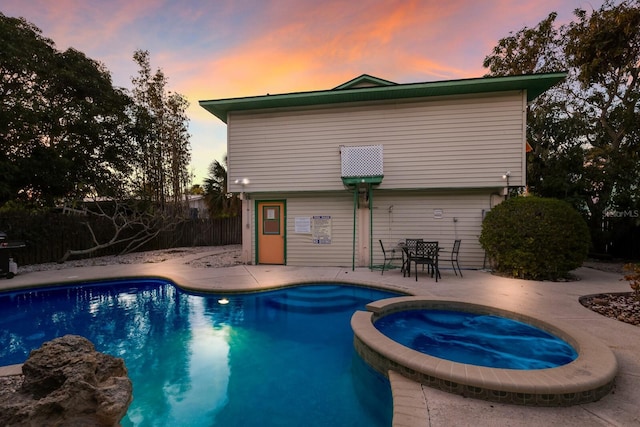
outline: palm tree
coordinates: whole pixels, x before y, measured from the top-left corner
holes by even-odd
[[[241,203],[237,195],[228,192],[228,179],[226,167],[226,155],[222,163],[216,160],[210,164],[208,177],[204,181],[205,200],[211,217],[233,217],[239,215]]]

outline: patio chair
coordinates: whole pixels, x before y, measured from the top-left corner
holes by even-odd
[[[415,252],[408,252],[409,262],[409,270],[411,266],[411,262],[415,264],[415,279],[417,282],[418,270],[418,265],[427,265],[427,271],[433,278],[435,274],[436,283],[441,275],[438,267],[439,249],[438,242],[430,242],[418,241],[416,244],[416,248]]]
[[[456,271],[456,266],[459,273],[460,273],[460,277],[463,277],[459,264],[458,260],[460,247],[462,241],[458,239],[454,241],[454,243],[453,248],[451,254],[451,261],[454,272],[457,277],[458,273]]]
[[[397,256],[396,252],[396,248],[391,249],[391,251],[389,255],[388,254],[384,247],[382,240],[379,240],[379,241],[382,251],[384,257],[384,261],[382,267],[382,276],[384,273],[385,269],[389,269],[392,265],[393,261],[396,260],[401,259]]]
[[[402,245],[403,254],[402,252],[403,258],[402,267],[403,277],[405,277],[407,273],[410,278],[410,271],[411,273],[409,258],[409,254],[416,251],[416,245],[418,241],[423,241],[423,239],[407,238],[403,246]]]

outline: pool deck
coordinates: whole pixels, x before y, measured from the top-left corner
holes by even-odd
[[[403,278],[399,270],[385,271],[384,275],[375,270],[332,267],[247,266],[243,265],[225,268],[194,268],[186,264],[190,260],[208,256],[212,253],[200,253],[192,256],[155,263],[84,267],[19,274],[10,280],[0,278],[0,290],[17,289],[50,284],[116,278],[144,276],[164,277],[187,289],[215,292],[253,291],[293,284],[317,282],[337,282],[377,286],[421,296],[458,299],[485,305],[496,306],[512,311],[531,313],[541,320],[555,320],[580,327],[607,345],[616,356],[619,369],[614,390],[597,402],[562,408],[521,406],[489,402],[467,398],[426,387],[395,374],[391,375],[394,398],[394,426],[531,426],[554,425],[587,427],[592,426],[640,426],[640,328],[602,316],[582,306],[578,300],[581,296],[602,293],[630,291],[628,283],[619,280],[622,276],[582,267],[574,272],[581,280],[574,282],[543,282],[516,280],[496,276],[484,271],[463,271],[464,278],[456,277],[452,270],[442,270],[442,279],[437,282],[423,274],[416,278]],[[16,372],[16,366],[0,368],[0,375]]]

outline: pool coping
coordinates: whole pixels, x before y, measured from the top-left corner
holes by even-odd
[[[187,264],[188,257],[153,263],[101,265],[75,267],[19,274],[11,280],[0,280],[0,289],[5,291],[20,290],[56,284],[66,284],[86,281],[149,276],[167,278],[182,287],[196,291],[221,293],[254,292],[294,284],[327,281],[381,288],[416,295],[433,297],[466,298],[474,301],[532,313],[543,319],[563,319],[589,331],[608,345],[618,359],[619,368],[614,391],[597,402],[581,406],[543,410],[521,405],[497,404],[477,399],[468,399],[413,382],[399,375],[390,375],[394,405],[394,427],[419,425],[448,426],[452,424],[494,426],[508,419],[516,420],[519,425],[533,427],[556,424],[591,425],[634,425],[638,422],[637,403],[640,393],[636,386],[640,368],[640,362],[637,357],[640,340],[640,328],[591,312],[577,301],[581,295],[629,291],[628,284],[619,280],[620,275],[585,267],[574,271],[580,282],[570,284],[512,279],[494,275],[485,270],[465,271],[464,279],[443,270],[443,280],[436,285],[434,281],[406,279],[396,271],[383,275],[367,268],[335,267],[330,268],[259,265],[244,265],[210,268],[195,268]],[[402,387],[397,395],[395,384],[398,378],[411,387]],[[191,258],[206,256],[210,252],[202,252]]]
[[[391,371],[430,387],[468,397],[503,403],[538,406],[568,406],[597,401],[611,391],[618,369],[618,364],[615,356],[607,345],[584,331],[558,321],[543,321],[529,314],[515,312],[500,308],[477,304],[461,299],[406,296],[375,301],[367,305],[367,311],[358,311],[352,316],[351,325],[354,332],[354,345],[358,354],[377,371],[388,377]],[[423,308],[440,309],[458,309],[485,314],[496,314],[533,325],[557,336],[571,344],[578,353],[578,357],[571,363],[555,368],[531,370],[498,369],[459,363],[434,357],[406,347],[387,337],[375,328],[374,321],[383,316],[397,311]]]
[[[22,375],[22,368],[23,364],[21,362],[20,364],[16,364],[10,365],[0,366],[0,377],[11,376],[15,376]]]

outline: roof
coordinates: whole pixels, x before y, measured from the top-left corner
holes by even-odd
[[[278,108],[291,108],[355,102],[363,102],[471,94],[521,90],[526,90],[527,101],[531,101],[567,76],[566,72],[466,79],[418,83],[398,84],[364,74],[332,89],[327,90],[291,93],[198,101],[202,107],[226,123],[228,113],[236,111],[260,110]]]
[[[362,75],[340,85],[333,89],[334,90],[356,88],[360,87],[381,86],[386,86],[397,85],[397,83],[382,79],[366,74],[362,74]]]

